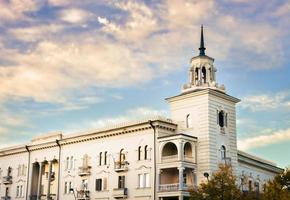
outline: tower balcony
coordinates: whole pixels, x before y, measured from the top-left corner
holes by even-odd
[[[128,165],[129,165],[128,161],[118,161],[116,162],[115,162],[114,166],[115,172],[121,172],[128,171]]]
[[[127,198],[128,193],[128,189],[126,188],[116,188],[114,189],[113,190],[113,197],[117,199],[123,199]]]
[[[163,184],[159,185],[159,192],[165,192],[180,191],[180,190],[185,191],[191,190],[191,189],[195,187],[191,184],[187,184],[183,183],[183,184],[176,183],[172,183],[170,184]]]
[[[78,175],[81,176],[89,176],[91,173],[91,166],[81,166],[83,167],[79,167]]]
[[[9,176],[4,176],[3,179],[3,184],[12,184],[12,176],[8,175]]]

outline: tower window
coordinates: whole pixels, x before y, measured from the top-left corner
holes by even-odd
[[[102,163],[102,152],[100,152],[99,155],[99,164],[101,167]]]
[[[206,68],[204,67],[202,67],[202,83],[206,83]]]
[[[224,127],[225,123],[225,119],[224,115],[225,117],[224,111],[219,111],[218,116],[218,123],[220,127]]]
[[[107,151],[105,151],[104,156],[104,165],[107,165]]]
[[[221,147],[221,158],[224,159],[226,158],[226,148],[223,144]]]
[[[186,128],[191,128],[192,126],[192,119],[190,114],[187,114],[186,117]]]

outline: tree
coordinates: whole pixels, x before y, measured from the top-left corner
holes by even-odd
[[[241,197],[241,193],[236,184],[236,178],[234,174],[233,173],[231,166],[227,165],[219,165],[219,168],[206,183],[201,183],[198,189],[196,190],[191,191],[191,195],[190,199],[193,200],[239,200],[243,197]]]
[[[272,180],[267,183],[264,189],[263,200],[289,200],[290,198],[290,170],[288,169],[286,169],[283,174],[278,175]]]

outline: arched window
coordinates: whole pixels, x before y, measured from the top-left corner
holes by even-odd
[[[218,114],[218,119],[219,125],[220,127],[224,127],[224,111],[220,111]]]
[[[141,160],[141,146],[139,146],[138,149],[138,160]]]
[[[192,119],[190,114],[187,114],[186,117],[186,128],[191,128],[192,126]]]
[[[66,160],[66,169],[69,169],[69,159],[71,158],[67,157]]]
[[[206,68],[204,67],[202,67],[202,83],[206,83]]]
[[[224,159],[226,158],[226,148],[223,144],[221,147],[221,158]]]
[[[195,71],[195,84],[198,82],[199,78],[199,74],[198,70],[200,69],[196,68]]]
[[[147,160],[148,158],[148,151],[147,153],[148,149],[148,145],[145,145],[144,150],[144,160]]]
[[[99,166],[103,165],[102,164],[102,152],[100,152],[99,155]]]
[[[107,151],[105,151],[104,156],[104,165],[107,165]]]
[[[70,169],[73,169],[74,167],[74,160],[72,155],[70,158]]]
[[[121,149],[120,151],[120,155],[119,159],[120,163],[123,163],[124,162],[126,158],[124,150],[125,149]]]

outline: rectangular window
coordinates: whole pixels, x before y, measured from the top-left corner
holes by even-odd
[[[16,197],[19,197],[20,193],[19,189],[21,188],[18,186],[17,185],[16,192]]]
[[[72,183],[73,182],[69,182],[69,186],[68,193],[73,193],[72,188],[73,188]]]
[[[64,191],[65,195],[66,194],[68,193],[67,182],[65,182]]]
[[[24,195],[23,186],[21,184],[20,189],[20,197],[23,197]]]
[[[144,188],[144,174],[138,174],[138,187],[140,188]]]
[[[150,187],[150,177],[149,173],[145,173],[144,176],[145,174],[145,187]]]
[[[107,190],[107,178],[103,178],[103,190]]]
[[[102,179],[96,179],[96,191],[102,191]]]
[[[125,176],[119,176],[118,179],[118,187],[119,189],[124,188],[125,188]]]

